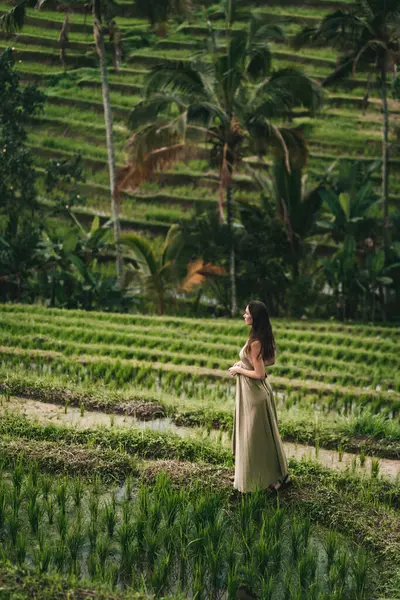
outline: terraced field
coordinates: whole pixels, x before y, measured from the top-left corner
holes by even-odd
[[[29,593],[38,586],[65,594],[68,586],[102,598],[132,597],[132,589],[141,597],[242,598],[246,588],[260,599],[399,598],[400,582],[400,429],[399,330],[390,326],[340,325],[332,322],[273,320],[278,347],[277,363],[267,371],[274,389],[280,427],[295,485],[273,497],[260,493],[241,496],[234,492],[229,476],[233,473],[231,438],[235,383],[226,370],[235,360],[248,332],[240,321],[147,316],[59,310],[12,304],[0,306],[0,389],[1,393],[0,446],[2,477],[0,483],[0,533],[2,558],[8,557],[12,563],[1,567],[1,577],[10,590]]]
[[[35,152],[38,169],[46,158],[65,157],[78,150],[82,152],[88,177],[84,192],[88,199],[87,207],[77,209],[81,216],[99,214],[105,217],[110,215],[104,125],[99,74],[89,18],[79,14],[71,14],[70,47],[67,51],[67,70],[63,70],[59,61],[58,38],[63,13],[30,10],[28,21],[22,32],[12,36],[0,35],[0,51],[10,45],[14,46],[19,72],[25,81],[38,81],[48,97],[44,112],[33,121],[30,131],[30,143]],[[373,89],[367,112],[361,109],[367,75],[360,73],[327,93],[324,109],[315,119],[303,115],[294,119],[294,124],[311,124],[309,173],[312,179],[320,175],[339,157],[357,160],[371,161],[380,156],[381,130],[380,100]],[[172,25],[168,36],[145,48],[135,50],[131,40],[149,31],[147,22],[133,17],[133,6],[120,4],[119,14],[130,15],[117,17],[117,22],[124,36],[124,54],[121,72],[110,72],[111,98],[115,121],[116,159],[121,166],[125,159],[125,144],[129,134],[126,123],[129,110],[139,101],[145,73],[162,59],[176,59],[189,60],[204,43],[206,26],[200,12],[190,24],[181,25],[178,30]],[[205,149],[204,158],[175,165],[154,180],[141,186],[135,194],[125,194],[122,210],[123,227],[138,229],[157,236],[179,219],[190,219],[198,207],[212,206],[216,203],[218,191],[217,175],[210,170]],[[321,0],[306,8],[289,5],[283,7],[278,3],[258,3],[257,10],[271,18],[271,22],[282,22],[288,39],[288,44],[273,44],[275,68],[291,65],[299,66],[309,75],[319,81],[334,69],[336,57],[328,48],[296,51],[289,46],[290,38],[305,24],[312,24],[339,2],[331,3]],[[392,158],[390,190],[394,204],[400,194],[400,181],[397,134],[400,105],[397,101],[390,101]],[[238,174],[240,193],[257,204],[259,194],[243,168]],[[243,28],[246,24],[245,13],[235,26]],[[0,3],[0,11],[5,11],[8,5]],[[215,25],[222,28],[223,23],[216,20]],[[375,184],[379,186],[379,172]]]

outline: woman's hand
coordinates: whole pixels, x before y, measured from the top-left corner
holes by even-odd
[[[233,366],[228,369],[229,372],[231,376],[233,376],[237,374],[240,374],[240,371],[242,367],[241,368],[240,363],[235,363]]]

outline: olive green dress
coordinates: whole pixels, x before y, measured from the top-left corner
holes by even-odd
[[[234,487],[241,492],[250,492],[260,487],[264,489],[284,476],[288,473],[288,465],[278,428],[276,409],[271,386],[267,376],[263,379],[253,379],[238,373],[236,377],[236,403],[233,428],[232,451],[235,458],[235,470]],[[244,369],[254,370],[242,347],[239,355]]]

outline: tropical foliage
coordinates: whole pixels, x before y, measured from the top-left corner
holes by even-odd
[[[290,160],[298,164],[304,164],[307,154],[305,142],[300,128],[274,124],[273,120],[286,121],[294,107],[302,106],[314,113],[321,105],[321,94],[317,84],[294,68],[274,70],[272,66],[271,40],[282,40],[283,34],[280,28],[257,16],[252,16],[246,29],[237,30],[233,28],[234,1],[230,0],[226,8],[226,39],[223,43],[209,24],[208,49],[190,62],[176,61],[158,65],[152,71],[146,82],[143,101],[131,112],[130,125],[134,132],[129,145],[132,163],[126,167],[120,187],[134,187],[156,169],[174,161],[183,154],[196,153],[199,144],[204,141],[210,149],[210,160],[219,172],[220,191],[218,208],[220,220],[224,220],[223,197],[226,192],[226,216],[230,240],[231,312],[235,315],[237,308],[235,250],[232,228],[234,218],[232,200],[234,186],[233,173],[246,153],[266,154],[272,150],[283,157],[288,169]]]
[[[399,20],[400,10],[400,0],[358,0],[343,8],[340,8],[324,17],[317,26],[306,28],[294,38],[294,47],[300,47],[308,44],[318,46],[330,45],[338,51],[338,60],[336,69],[324,80],[323,85],[331,85],[343,78],[360,70],[368,71],[370,76],[363,102],[368,103],[371,79],[375,79],[382,98],[383,131],[382,154],[383,235],[386,252],[389,244],[389,119],[388,96],[390,87],[389,74],[397,72],[398,59],[400,48]]]

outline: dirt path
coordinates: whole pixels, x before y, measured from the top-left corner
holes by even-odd
[[[31,418],[35,418],[44,423],[54,423],[82,429],[101,426],[106,427],[122,427],[149,428],[161,431],[170,431],[186,437],[193,437],[197,439],[211,439],[229,448],[230,440],[228,434],[212,430],[209,435],[203,428],[178,427],[168,418],[156,419],[149,421],[139,421],[135,417],[113,414],[109,414],[99,411],[85,411],[82,416],[80,409],[75,407],[68,407],[66,414],[65,408],[57,404],[40,402],[35,400],[12,397],[9,402],[3,402],[0,406],[0,413],[6,410],[22,413]],[[287,457],[302,460],[310,459],[315,460],[325,467],[340,470],[353,469],[359,473],[371,473],[372,467],[372,457],[365,457],[365,464],[361,466],[359,455],[343,452],[340,456],[339,452],[301,444],[285,442],[284,445]],[[400,461],[380,458],[375,460],[379,463],[379,474],[392,479],[400,478]]]

